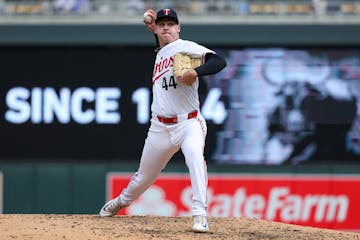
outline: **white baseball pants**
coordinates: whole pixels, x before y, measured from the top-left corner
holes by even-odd
[[[197,215],[206,216],[207,202],[207,174],[206,163],[204,159],[204,147],[207,130],[206,121],[199,112],[197,118],[188,119],[176,124],[165,124],[158,121],[156,117],[151,118],[151,124],[144,146],[138,170],[133,176],[126,187],[120,195],[120,199],[123,204],[128,206],[151,186],[174,154],[181,149],[185,157],[185,161],[188,168],[192,187],[193,197],[193,201],[192,212],[193,216]]]

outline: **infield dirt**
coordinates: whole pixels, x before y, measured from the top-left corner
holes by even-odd
[[[199,239],[203,240],[214,239],[218,239],[229,240],[233,239],[242,240],[264,240],[268,239],[275,240],[295,240],[300,239],[305,240],[360,240],[360,234],[351,232],[339,231],[293,225],[257,219],[231,218],[208,218],[210,229],[210,233],[193,233],[191,230],[192,218],[188,217],[163,217],[141,216],[118,216],[110,218],[102,218],[96,215],[67,215],[23,214],[0,214],[0,239],[3,240],[70,240],[123,240],[136,240],[157,239],[176,240]]]

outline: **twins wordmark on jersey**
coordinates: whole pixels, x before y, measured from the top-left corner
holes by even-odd
[[[176,88],[177,84],[173,75],[172,66],[173,68],[173,56],[168,56],[170,57],[160,57],[160,61],[156,62],[154,67],[152,79],[152,83],[155,84],[156,81],[160,79],[162,82],[161,81],[162,87],[167,91],[169,87],[173,87]]]

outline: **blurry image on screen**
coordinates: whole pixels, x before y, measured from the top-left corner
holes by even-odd
[[[256,164],[295,164],[308,162],[331,161],[347,161],[360,160],[360,114],[358,106],[360,101],[360,51],[355,50],[321,49],[299,49],[268,48],[264,49],[251,49],[233,50],[221,49],[217,50],[226,57],[228,65],[220,74],[205,79],[209,88],[215,87],[220,88],[227,103],[227,116],[222,129],[216,133],[216,146],[212,156],[212,160],[223,163]]]

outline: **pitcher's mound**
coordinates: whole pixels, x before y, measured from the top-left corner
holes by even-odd
[[[332,230],[298,226],[262,220],[237,218],[208,218],[209,225],[210,229],[210,233],[193,233],[191,230],[192,222],[192,218],[188,217],[163,217],[141,216],[118,216],[110,218],[104,218],[94,215],[61,215],[29,214],[0,214],[0,232],[1,240],[67,240],[113,240],[131,240],[162,239],[167,240],[178,239],[176,240],[199,239],[203,240],[212,239],[221,239],[228,240],[232,239],[241,240],[269,239],[278,240],[300,239],[315,240],[360,240],[360,234],[356,233],[337,231]]]

